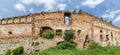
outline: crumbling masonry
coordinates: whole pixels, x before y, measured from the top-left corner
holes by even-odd
[[[30,53],[35,51],[42,50],[46,49],[47,48],[55,46],[58,42],[63,41],[64,41],[64,32],[67,30],[73,29],[74,31],[74,42],[77,43],[77,48],[82,49],[86,47],[90,40],[94,41],[93,40],[99,43],[100,45],[105,46],[112,46],[112,45],[116,46],[120,45],[120,28],[113,25],[107,22],[102,19],[96,17],[85,12],[81,11],[78,14],[69,12],[43,12],[34,14],[30,14],[25,16],[21,16],[9,18],[4,18],[0,20],[0,53],[2,53],[6,51],[7,50],[12,49],[12,48],[20,45],[24,46],[26,52]],[[41,35],[45,30],[52,30],[54,33],[54,39],[44,39],[40,37]],[[61,33],[58,36],[57,32]]]

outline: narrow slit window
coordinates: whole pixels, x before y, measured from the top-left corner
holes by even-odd
[[[78,30],[77,32],[78,36],[80,35],[81,31],[82,30]]]
[[[104,31],[100,30],[100,34],[101,33]]]
[[[103,41],[103,37],[104,36],[100,35],[100,41]]]
[[[110,40],[109,39],[108,35],[106,35],[106,41]]]
[[[70,17],[69,16],[65,16],[65,24],[68,25],[70,24]]]

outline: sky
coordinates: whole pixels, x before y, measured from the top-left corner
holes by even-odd
[[[103,18],[103,19],[108,21],[108,22],[112,21],[113,24],[120,27],[120,0],[0,0],[0,18],[4,18],[16,16],[21,16],[26,15],[30,13],[38,13],[42,11],[54,11],[58,10],[65,11],[67,10],[72,11],[75,9],[81,10],[80,9],[86,12],[88,12],[88,13],[98,17],[99,18]]]

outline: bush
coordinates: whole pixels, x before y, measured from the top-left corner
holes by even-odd
[[[47,39],[51,39],[55,37],[54,36],[52,32],[50,31],[45,31],[47,32],[43,33],[42,37]]]
[[[8,50],[3,54],[6,55],[10,55],[12,53],[10,52],[12,51]]]
[[[63,41],[65,42],[61,42],[55,47],[58,49],[72,49],[76,48],[76,43],[67,41]]]
[[[19,47],[13,49],[11,55],[23,55],[24,54],[24,50],[23,46],[19,46]]]
[[[72,29],[70,30],[66,30],[64,34],[65,34],[64,39],[67,41],[71,40],[74,36],[74,33]]]
[[[56,32],[56,35],[61,36],[62,35],[61,32]]]

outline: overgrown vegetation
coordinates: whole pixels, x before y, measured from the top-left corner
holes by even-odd
[[[69,44],[68,44],[69,43],[67,42],[66,41],[64,42],[59,43],[58,46],[57,46],[53,48],[45,49],[47,50],[37,52],[33,54],[28,54],[31,55],[120,55],[120,46],[111,46],[103,47],[98,44],[99,43],[94,42],[90,44],[88,49],[86,50],[79,50],[75,48],[74,49],[75,46],[74,45],[72,42],[72,45],[70,41]],[[14,52],[14,54],[13,55],[23,55],[21,54],[26,55],[22,53],[25,53],[23,51],[23,47],[18,47],[16,48],[11,51],[7,51],[4,55],[12,55],[11,53]],[[66,43],[69,45],[67,45],[68,46],[74,46],[73,48],[68,49],[70,48],[68,47],[67,49],[66,45],[65,43]],[[61,47],[61,48],[58,48],[59,45]],[[65,48],[66,49],[63,48],[62,47],[63,45]]]
[[[58,49],[75,49],[76,47],[76,43],[67,41],[62,41],[64,42],[60,42],[56,47]]]
[[[43,38],[50,39],[54,38],[54,33],[53,35],[52,31],[46,31],[46,32],[42,34],[42,36]]]
[[[73,11],[73,13],[77,13],[78,9],[76,7]]]
[[[24,50],[23,46],[18,46],[20,47],[17,47],[10,51],[10,50],[7,51],[3,54],[6,55],[23,55],[24,54]]]
[[[74,32],[71,28],[71,30],[66,30],[64,34],[65,35],[64,38],[66,41],[70,41],[73,37],[74,39]]]
[[[91,50],[92,49],[103,48],[103,47],[98,44],[99,43],[93,42],[89,45],[89,48],[87,49]]]
[[[86,50],[79,50],[74,48],[72,49],[62,49],[50,48],[46,50],[35,53],[32,55],[120,55],[120,45],[119,47],[117,46],[111,46],[103,47],[98,44],[99,43],[94,42],[90,44],[88,49]]]

